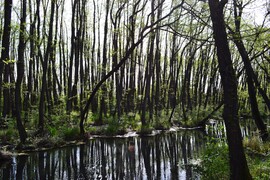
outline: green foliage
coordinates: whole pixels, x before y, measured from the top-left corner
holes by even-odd
[[[117,121],[119,120],[112,117],[111,117],[107,119],[108,125],[105,130],[105,135],[113,136],[114,135],[120,134],[121,135],[126,133],[127,125],[127,119],[123,118],[120,119],[120,121]]]
[[[149,124],[142,126],[141,127],[138,131],[138,134],[144,135],[149,134],[151,134],[153,129],[153,127]]]
[[[117,123],[112,123],[106,128],[105,133],[105,135],[109,135],[110,136],[116,135],[119,129],[119,125],[118,127]]]
[[[135,129],[137,126],[137,124],[140,120],[140,116],[139,114],[130,112],[130,113],[127,114],[127,118],[125,118],[123,119],[126,126],[127,127],[131,127],[129,128]]]
[[[3,61],[6,65],[11,64],[13,64],[17,62],[16,60],[12,60],[11,58],[10,60],[6,59],[8,60],[3,60]]]
[[[80,134],[80,129],[77,127],[70,127],[72,128],[67,128],[63,129],[63,133],[64,139],[69,141],[71,140],[75,140],[79,138]]]
[[[8,88],[6,89],[15,88],[15,83],[7,83],[3,82],[2,86],[4,87],[2,88]]]
[[[259,136],[253,136],[250,138],[245,138],[243,142],[243,146],[248,149],[254,153],[261,154],[265,155],[270,154],[270,142],[262,142],[262,141]]]
[[[270,178],[270,158],[269,156],[263,157],[256,157],[252,156],[251,158],[249,155],[248,160],[249,168],[253,178],[256,180],[269,180]]]
[[[141,118],[139,114],[137,112],[135,116],[135,121],[140,121]]]
[[[154,129],[159,130],[165,130],[170,128],[171,126],[170,122],[169,122],[167,117],[166,117],[164,113],[161,113],[161,115],[154,118],[155,119],[153,123],[153,125]]]
[[[223,142],[216,142],[210,140],[210,143],[208,143],[202,157],[201,169],[202,179],[229,179],[229,168],[228,145]],[[270,159],[269,155],[270,149],[270,142],[263,143],[258,136],[254,136],[249,139],[245,138],[243,143],[247,150],[247,159],[251,175],[254,179],[259,180],[266,180],[270,179]]]
[[[244,139],[244,141],[243,143],[247,150],[248,154],[247,158],[250,171],[252,175],[255,180],[269,180],[270,178],[270,142],[262,142],[262,140],[257,136],[252,136],[254,137]]]
[[[0,131],[0,141],[3,143],[13,141],[19,138],[19,136],[17,130],[14,128],[7,128],[9,129],[1,130]]]
[[[201,167],[202,167],[202,179],[208,180],[209,179],[227,179],[225,180],[229,179],[229,165],[228,146],[223,142],[213,142],[215,141],[208,143],[203,155]]]
[[[100,126],[91,126],[87,128],[86,127],[86,132],[90,133],[88,134],[97,135],[102,135],[100,134],[104,133],[104,128]]]
[[[55,127],[50,126],[49,125],[48,130],[51,136],[56,136],[58,133],[57,128]]]
[[[95,113],[89,112],[87,119],[85,123],[85,125],[87,125],[97,122],[99,118],[99,115]]]
[[[210,114],[211,114],[215,107],[210,105],[205,108],[203,107],[197,107],[192,110],[188,111],[186,115],[187,117],[187,118],[184,122],[183,120],[184,125],[191,127],[197,126],[198,124],[199,123]],[[211,115],[211,118],[218,120],[221,119],[222,115],[222,108],[220,108],[220,109]]]
[[[19,136],[16,126],[16,123],[15,119],[11,118],[4,118],[6,119],[1,119],[2,126],[3,125],[4,125],[6,129],[0,129],[0,142],[4,143],[7,142],[13,142],[18,140]]]
[[[270,116],[270,112],[266,110],[266,105],[262,97],[260,96],[257,97],[258,107],[259,109],[262,117],[266,117],[264,118],[270,117],[269,114]]]

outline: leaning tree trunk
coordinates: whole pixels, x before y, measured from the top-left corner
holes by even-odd
[[[260,135],[262,139],[262,140],[266,140],[268,136],[267,126],[266,125],[263,121],[260,115],[260,112],[258,106],[255,88],[253,82],[252,74],[254,73],[249,59],[248,54],[242,41],[243,40],[235,40],[235,43],[241,56],[244,63],[245,70],[246,70],[248,86],[249,100],[250,100],[252,115],[254,120],[257,126],[260,131]]]
[[[220,74],[224,92],[224,104],[223,117],[225,122],[228,144],[229,148],[230,166],[230,179],[240,180],[241,179],[245,180],[252,179],[247,164],[242,143],[242,139],[241,134],[238,117],[238,106],[237,85],[237,81],[233,67],[230,50],[229,49],[226,31],[224,19],[223,11],[225,4],[229,1],[225,0],[218,1],[216,0],[209,0],[210,11],[212,20],[215,43],[217,50],[218,61]]]
[[[235,31],[234,31],[229,27],[230,30],[233,35],[233,41],[235,44],[241,56],[243,62],[247,77],[249,99],[251,106],[251,110],[253,118],[257,126],[260,131],[260,134],[263,141],[267,140],[268,136],[267,127],[265,123],[263,121],[260,115],[260,112],[258,106],[256,94],[255,87],[254,88],[253,74],[255,74],[252,67],[248,53],[244,44],[242,36],[240,30],[243,7],[240,5],[238,5],[236,0],[234,0],[234,5]]]

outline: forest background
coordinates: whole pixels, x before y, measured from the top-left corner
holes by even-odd
[[[218,64],[208,4],[202,1],[181,1],[161,0],[155,1],[139,0],[129,1],[119,0],[107,1],[27,0],[13,2],[13,6],[9,6],[7,2],[13,1],[1,1],[0,25],[1,29],[0,34],[2,45],[0,67],[0,99],[1,127],[7,127],[11,130],[4,131],[2,142],[19,137],[24,144],[29,136],[46,135],[61,136],[75,138],[90,133],[98,134],[103,133],[111,135],[125,132],[130,129],[139,131],[143,133],[156,129],[166,129],[173,125],[192,127],[205,124],[206,120],[210,118],[221,118],[221,111],[223,103],[223,89],[218,69]],[[254,117],[258,119],[269,117],[269,71],[270,67],[269,38],[269,5],[267,1],[229,1],[224,9],[225,18],[233,64],[236,73],[238,84],[238,90],[239,113],[241,117]],[[265,133],[266,126],[261,123],[260,130]],[[104,130],[96,125],[107,125]],[[243,58],[245,54],[247,58],[245,62]]]

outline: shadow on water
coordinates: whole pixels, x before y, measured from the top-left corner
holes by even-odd
[[[101,179],[118,180],[126,179],[130,180],[137,179],[200,179],[198,172],[195,169],[204,149],[207,139],[204,132],[196,130],[180,130],[175,132],[169,132],[147,137],[105,138],[97,138],[89,140],[87,144],[62,148],[48,151],[31,153],[27,156],[19,156],[13,159],[13,164],[8,164],[0,169],[0,179],[8,180],[9,179],[25,180],[32,179],[84,179],[88,180]],[[224,124],[211,121],[205,130],[208,135],[220,138],[224,137],[225,131]],[[249,136],[250,132],[254,130],[254,124],[245,123],[241,128],[243,136]]]

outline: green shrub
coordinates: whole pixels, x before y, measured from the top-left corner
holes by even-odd
[[[248,161],[250,172],[252,176],[255,180],[269,180],[270,178],[270,157],[268,156],[262,157],[251,155],[253,156],[248,156]]]
[[[106,128],[105,133],[107,135],[116,135],[118,131],[118,127],[115,125],[110,125]]]
[[[87,128],[86,131],[88,133],[94,135],[100,135],[104,134],[105,130],[105,127],[101,126],[91,126]]]
[[[214,142],[208,144],[205,150],[202,158],[202,162],[201,166],[202,170],[202,179],[208,180],[211,179],[217,179],[221,180],[224,179],[225,180],[229,179],[229,164],[228,147],[225,143],[221,142],[222,143]]]
[[[108,124],[108,126],[105,131],[105,135],[109,135],[110,136],[120,134],[125,134],[126,130],[125,132],[125,123],[124,121],[122,122],[121,123],[114,119],[109,119]]]
[[[48,130],[51,136],[56,136],[58,133],[57,129],[55,128],[57,127],[48,126]]]
[[[155,120],[153,127],[154,126],[155,129],[160,130],[165,130],[170,128],[171,126],[168,120],[166,119],[160,118],[156,118],[156,122]]]
[[[17,130],[15,129],[7,128],[9,129],[1,130],[0,131],[0,141],[4,143],[5,142],[11,142],[17,139],[18,137],[19,139],[19,135]]]
[[[248,148],[250,150],[254,153],[261,154],[269,154],[270,152],[270,142],[263,142],[258,135],[255,135],[248,139],[249,138],[245,138],[243,142],[244,147]]]
[[[79,138],[80,134],[80,129],[77,127],[73,127],[71,128],[67,128],[63,130],[63,133],[64,139],[69,141],[71,140],[75,140]]]
[[[151,134],[153,129],[153,127],[152,127],[148,124],[144,126],[141,126],[140,131],[139,129],[138,134],[144,135]]]

